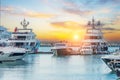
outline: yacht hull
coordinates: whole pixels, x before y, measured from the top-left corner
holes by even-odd
[[[57,56],[68,55],[72,55],[72,49],[70,48],[65,48],[61,49],[52,49],[53,54]]]
[[[17,55],[15,54],[13,55],[12,53],[8,53],[6,54],[0,55],[0,61],[11,61],[20,60],[28,53],[24,53],[18,54]]]
[[[120,63],[116,63],[115,64],[114,59],[102,58],[102,59],[109,68],[113,71],[115,71],[115,68],[120,68]],[[115,60],[116,62],[120,61],[120,59],[117,59]]]

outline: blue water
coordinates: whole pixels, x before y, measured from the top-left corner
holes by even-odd
[[[103,55],[96,55],[80,56],[82,55],[72,56],[56,57],[51,54],[30,54],[25,57],[24,60],[21,60],[13,62],[4,62],[0,64],[0,80],[116,80],[117,78],[117,76],[113,73],[111,71],[104,63],[100,57]]]

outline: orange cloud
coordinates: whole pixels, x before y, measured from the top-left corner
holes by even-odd
[[[24,15],[25,16],[37,18],[49,18],[54,16],[56,15],[43,13],[32,11],[27,11],[29,12],[25,12]]]
[[[120,35],[120,31],[114,31],[108,34],[104,34],[104,36],[106,40],[115,41],[120,41],[120,36],[117,35]]]
[[[72,21],[66,21],[62,22],[52,22],[51,25],[55,28],[60,28],[74,30],[80,30],[84,28],[84,25],[81,25],[80,23]]]
[[[75,8],[63,8],[63,11],[71,14],[79,15],[83,16],[81,15],[86,15],[87,16],[93,14],[93,11],[89,10],[81,10],[78,8],[79,9]]]

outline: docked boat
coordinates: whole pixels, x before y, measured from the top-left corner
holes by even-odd
[[[102,25],[100,21],[96,22],[95,21],[93,17],[92,21],[89,21],[87,26],[86,33],[83,40],[82,39],[82,44],[80,52],[82,54],[101,54],[110,53],[108,51],[108,47],[107,43],[103,37],[102,29]],[[91,52],[88,52],[89,51]]]
[[[102,59],[109,68],[113,71],[115,71],[115,68],[120,68],[120,51],[119,50],[117,51],[112,54],[107,55],[102,57]]]
[[[28,23],[25,19],[21,22],[21,26],[22,24],[23,28],[18,28],[16,27],[14,31],[13,33],[12,31],[11,37],[8,41],[10,45],[14,45],[13,46],[27,49],[31,52],[29,53],[37,53],[38,51],[38,49],[40,45],[40,41],[36,39],[36,35],[33,33],[32,29],[26,27],[29,25],[29,21]]]
[[[27,53],[26,49],[22,48],[12,47],[14,46],[0,46],[0,61],[10,61],[19,60],[23,58]]]
[[[72,52],[72,48],[68,47],[67,43],[55,43],[53,48],[51,49],[54,55],[57,56],[67,55],[71,55],[73,51]]]
[[[1,26],[0,27],[0,61],[11,61],[21,59],[26,55],[28,51],[26,49],[22,48],[15,47],[11,46],[10,45],[8,42],[9,38],[10,40],[11,34],[11,33],[7,31],[7,29]]]

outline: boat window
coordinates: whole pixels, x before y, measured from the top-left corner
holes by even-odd
[[[35,44],[35,42],[31,42],[30,46],[34,46]]]
[[[15,43],[15,46],[22,47],[24,46],[24,43]]]
[[[21,56],[25,54],[26,53],[12,53],[14,54],[10,54],[9,57],[14,56]]]
[[[26,36],[17,36],[17,39],[25,40],[26,38]]]
[[[102,39],[102,36],[86,36],[85,39]]]
[[[64,44],[57,44],[54,46],[67,46]]]
[[[4,54],[1,50],[0,53],[2,56]]]

